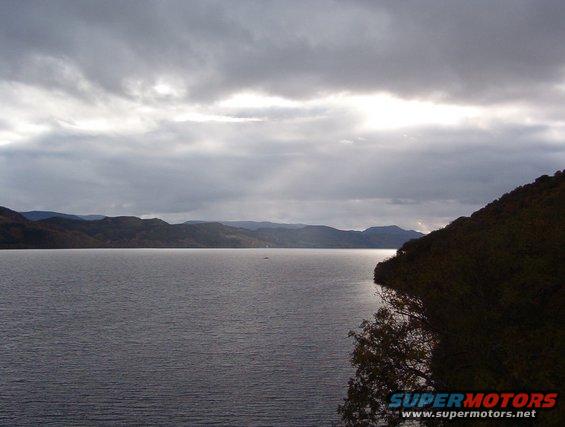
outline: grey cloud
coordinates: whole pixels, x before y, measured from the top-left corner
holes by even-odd
[[[565,93],[563,70],[565,63],[565,3],[556,0],[446,1],[237,1],[4,1],[0,3],[0,105],[13,107],[0,120],[0,134],[4,140],[19,132],[20,138],[0,147],[0,204],[21,210],[44,209],[84,213],[160,215],[166,218],[261,219],[328,224],[354,229],[386,222],[421,229],[437,227],[542,174],[562,168],[565,160],[562,119]],[[318,102],[321,96],[348,93],[368,94],[383,91],[397,96],[465,104],[500,105],[523,108],[524,112],[480,122],[379,131],[363,130],[361,114],[349,105]],[[284,105],[227,107],[218,103],[234,93],[256,91],[301,100],[318,97],[316,102]],[[92,115],[115,125],[126,115],[136,123],[117,129],[93,126],[89,132],[71,127]],[[150,90],[160,78],[186,89],[186,93],[160,94]],[[171,116],[192,110],[212,116],[203,122]],[[24,87],[40,89],[39,101],[19,99]],[[223,119],[259,119],[236,122],[212,121],[223,114]],[[42,130],[29,129],[29,125],[43,125]],[[147,107],[152,113],[137,112]]]
[[[529,97],[536,93],[550,91],[553,85],[562,81],[565,53],[564,2],[557,0],[450,1],[346,2],[323,1],[285,2],[242,1],[237,2],[194,1],[33,1],[3,1],[0,6],[0,48],[4,59],[0,71],[5,78],[64,88],[80,92],[74,70],[105,90],[127,95],[127,81],[139,79],[150,84],[161,76],[171,76],[186,83],[191,98],[204,100],[243,90],[259,90],[300,98],[336,91],[388,91],[407,97],[441,96],[467,102],[487,102]]]
[[[394,214],[399,224],[413,227],[418,217],[427,225],[435,224],[449,212],[457,216],[468,213],[497,196],[544,173],[559,169],[565,160],[565,147],[542,140],[539,127],[508,127],[489,131],[413,129],[416,140],[408,140],[393,132],[375,132],[352,144],[339,144],[337,137],[328,139],[325,126],[321,123],[315,132],[306,125],[302,130],[305,139],[280,138],[287,132],[291,135],[296,123],[281,123],[274,129],[267,129],[264,123],[251,122],[243,124],[163,123],[159,130],[140,137],[114,137],[58,132],[32,142],[0,148],[0,185],[3,189],[3,203],[22,209],[37,208],[89,212],[96,208],[106,214],[181,214],[193,218],[207,213],[219,219],[235,219],[237,212],[249,219],[258,212],[272,219],[323,221],[336,225],[356,227],[383,211],[391,221]],[[220,150],[210,151],[198,142],[212,131],[214,140],[224,141]],[[253,210],[252,206],[264,206],[262,211]],[[337,129],[343,123],[334,117]],[[441,212],[440,206],[448,206],[447,211]]]

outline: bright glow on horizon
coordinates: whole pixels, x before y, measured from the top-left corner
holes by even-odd
[[[299,107],[307,103],[304,102],[296,101],[286,98],[261,94],[257,93],[244,92],[242,93],[237,93],[219,102],[218,106],[222,108],[241,109],[256,109],[276,107],[287,107],[285,108]]]
[[[415,100],[406,100],[385,94],[375,94],[373,95],[356,95],[343,98],[337,98],[336,102],[347,108],[358,111],[364,119],[363,127],[367,130],[381,130],[400,129],[410,127],[431,125],[450,126],[456,125],[481,115],[481,109],[475,107],[444,104]]]

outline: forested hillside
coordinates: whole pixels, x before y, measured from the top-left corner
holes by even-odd
[[[385,371],[385,366],[370,355],[369,349],[379,348],[384,353],[393,346],[397,349],[414,337],[414,330],[420,337],[395,355],[392,365],[407,366],[417,358],[421,361],[427,347],[432,351],[426,366],[420,365],[412,386],[428,387],[445,390],[559,390],[564,382],[565,326],[565,173],[559,172],[552,176],[542,176],[533,183],[516,189],[466,218],[460,218],[443,229],[404,244],[395,257],[378,265],[375,270],[375,283],[384,286],[390,298],[388,312],[380,311],[374,321],[365,323],[363,331],[355,334],[358,344],[352,361],[359,370],[350,385],[348,400],[341,410],[344,418],[350,422],[369,419],[384,407],[377,402],[382,396],[377,389],[402,388],[404,379],[394,376],[402,371]],[[558,409],[544,415],[543,423],[558,425],[560,413]],[[398,312],[411,314],[400,318],[387,315]],[[412,331],[402,330],[402,324],[412,326]]]
[[[146,219],[131,216],[107,217],[87,216],[89,220],[81,217],[54,212],[35,212],[30,216],[30,212],[24,213],[32,219],[9,209],[0,207],[0,249],[47,248],[253,248],[261,247],[282,248],[397,248],[407,241],[424,235],[412,230],[404,230],[396,226],[374,227],[364,231],[346,231],[324,226],[304,226],[269,228],[269,223],[253,223],[253,229],[231,226],[216,222],[201,222],[178,224],[170,224],[158,218]],[[257,224],[263,224],[266,228],[261,228]]]

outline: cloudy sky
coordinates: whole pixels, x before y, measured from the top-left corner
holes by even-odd
[[[539,0],[289,1],[57,1],[1,0],[0,5],[0,204],[18,210],[51,210],[87,214],[158,216],[173,222],[190,219],[253,219],[326,224],[348,229],[391,224],[428,231],[471,212],[510,189],[565,166],[565,2]]]

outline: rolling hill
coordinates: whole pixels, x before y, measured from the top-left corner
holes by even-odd
[[[159,248],[212,248],[216,247],[239,248],[269,247],[292,248],[396,248],[409,239],[421,237],[421,233],[401,229],[397,227],[376,227],[363,231],[346,231],[324,226],[304,226],[296,224],[285,224],[291,227],[261,228],[258,224],[267,225],[275,223],[253,222],[252,229],[230,226],[213,222],[201,222],[178,224],[171,224],[159,219],[143,219],[131,216],[107,217],[96,220],[86,220],[76,216],[51,212],[30,215],[30,212],[24,213],[35,220],[30,220],[24,215],[6,208],[0,208],[0,248],[142,248],[146,247]],[[49,217],[41,219],[45,214]]]
[[[89,221],[102,219],[106,216],[102,215],[78,215],[49,211],[28,211],[26,212],[18,212],[22,215],[29,220],[36,221],[56,217],[70,219],[81,220],[85,220]]]

